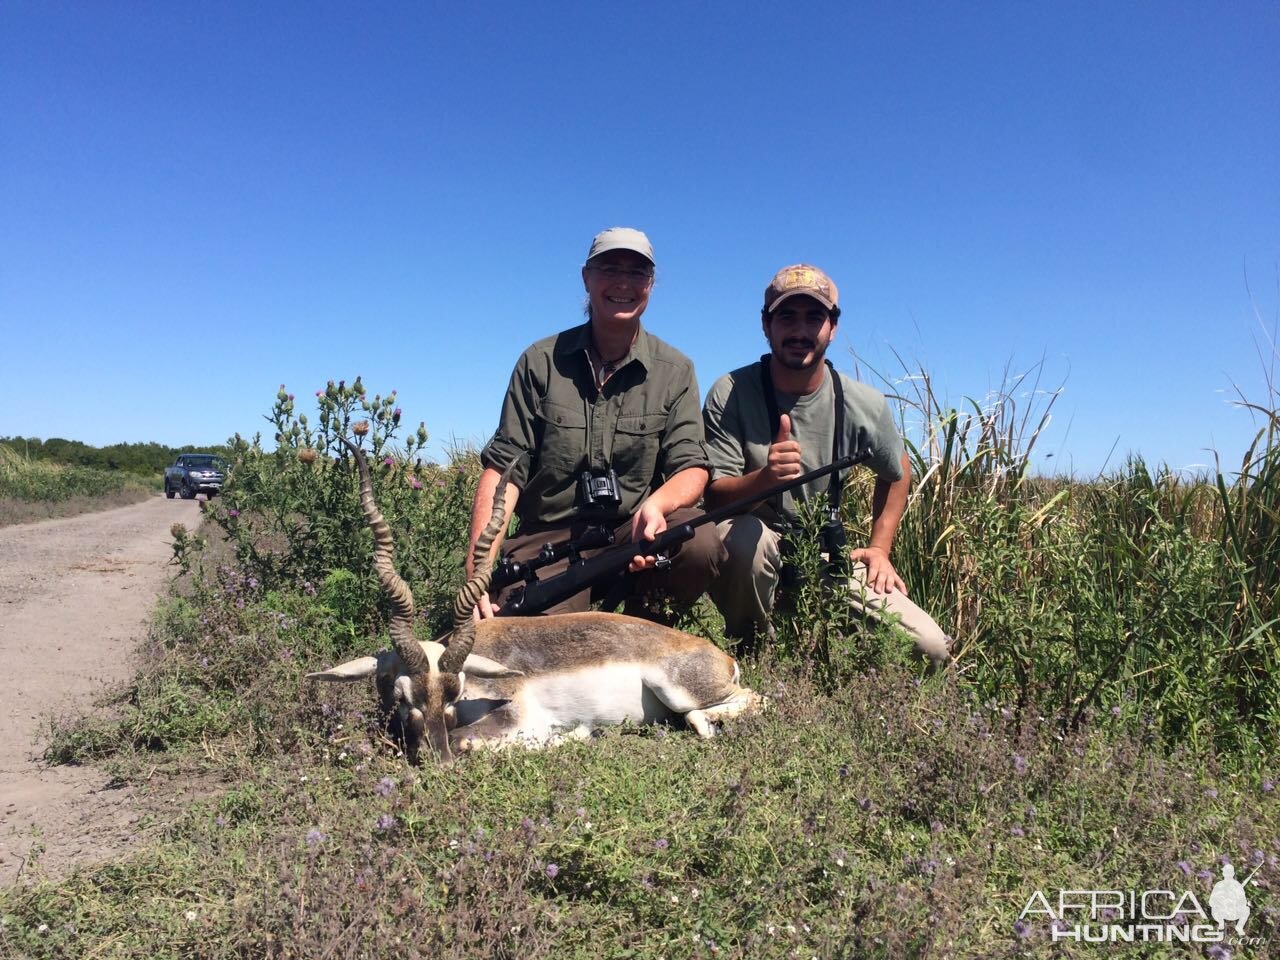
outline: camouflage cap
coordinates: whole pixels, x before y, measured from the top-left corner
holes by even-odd
[[[651,264],[656,264],[651,243],[645,234],[639,230],[627,227],[611,227],[594,236],[587,258],[588,262],[601,254],[615,250],[625,250],[634,252],[646,258]]]
[[[782,303],[789,298],[796,295],[806,295],[816,300],[829,310],[837,309],[838,293],[836,285],[825,272],[818,268],[807,264],[799,264],[783,268],[776,274],[766,289],[764,297],[764,311],[771,313]]]

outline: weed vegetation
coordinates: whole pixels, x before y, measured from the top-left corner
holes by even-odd
[[[1191,480],[1135,460],[1091,483],[1033,476],[1030,456],[1047,408],[1029,415],[1014,402],[1025,383],[963,413],[939,406],[925,382],[908,398],[917,484],[894,554],[913,596],[959,638],[955,668],[930,676],[891,627],[868,630],[824,583],[814,550],[797,545],[809,584],[787,600],[774,647],[744,664],[747,683],[771,698],[768,712],[732,723],[707,743],[678,728],[620,728],[551,750],[469,754],[451,768],[409,767],[386,737],[372,688],[312,685],[302,674],[384,646],[382,602],[370,567],[371,539],[357,508],[355,471],[335,437],[355,433],[371,452],[377,498],[397,537],[397,565],[416,593],[424,637],[440,631],[459,580],[477,461],[462,452],[445,468],[419,462],[426,427],[403,439],[396,397],[371,396],[358,379],[321,390],[314,424],[282,387],[272,411],[276,445],[235,437],[231,478],[200,532],[174,531],[180,576],[156,615],[147,668],[98,712],[53,723],[46,755],[54,762],[98,761],[125,782],[165,772],[220,781],[220,789],[169,825],[164,840],[125,859],[46,878],[36,863],[25,884],[0,893],[0,957],[1094,957],[1115,947],[1075,939],[1143,923],[1126,897],[1159,890],[1147,915],[1165,939],[1120,947],[1133,956],[1264,957],[1276,950],[1280,840],[1277,774],[1280,456],[1275,398],[1259,407],[1266,424],[1236,470]],[[1241,941],[1229,923],[1217,942],[1182,943],[1195,929],[1216,931],[1209,896],[1230,863],[1252,909]],[[685,617],[685,628],[721,641],[715,610],[701,605]],[[1059,891],[1114,891],[1092,908],[1060,910]],[[865,531],[867,498],[854,489],[844,499],[851,528]]]
[[[57,516],[68,516],[96,509],[139,502],[152,495],[158,487],[132,474],[80,466],[74,466],[33,459],[0,442],[0,526],[27,522]]]

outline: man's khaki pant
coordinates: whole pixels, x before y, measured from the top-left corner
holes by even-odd
[[[727,520],[717,525],[717,531],[728,553],[709,592],[725,620],[727,637],[749,638],[766,634],[782,567],[781,536],[752,514],[748,514]],[[850,573],[848,598],[854,609],[877,621],[889,613],[899,618],[897,626],[912,636],[916,651],[938,664],[944,664],[950,660],[950,639],[930,616],[901,592],[881,593],[866,586],[864,564],[856,563]]]

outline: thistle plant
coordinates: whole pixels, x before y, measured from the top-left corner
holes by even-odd
[[[464,465],[446,470],[422,460],[428,434],[424,422],[402,438],[403,417],[396,393],[370,394],[359,376],[350,384],[332,380],[315,393],[315,417],[299,410],[296,398],[282,384],[266,420],[271,424],[275,448],[265,450],[261,433],[248,440],[238,434],[231,439],[232,467],[222,496],[209,509],[209,517],[226,532],[241,567],[267,590],[306,582],[320,584],[341,573],[352,574],[363,586],[360,607],[372,619],[380,594],[369,572],[370,535],[358,507],[356,466],[338,438],[346,435],[367,450],[378,503],[404,547],[396,552],[404,579],[428,594],[420,608],[430,610],[453,591],[460,575],[474,475]]]

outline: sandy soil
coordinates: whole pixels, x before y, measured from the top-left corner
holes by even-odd
[[[44,845],[38,860],[42,871],[55,874],[76,863],[109,858],[127,848],[138,835],[142,812],[131,790],[114,787],[105,773],[92,767],[48,767],[39,761],[43,746],[35,741],[44,716],[85,712],[107,686],[130,678],[135,648],[145,635],[145,623],[164,584],[173,573],[170,525],[179,520],[193,530],[200,521],[200,503],[156,496],[143,503],[80,516],[0,528],[0,675],[4,680],[0,712],[0,885],[21,879],[34,842]]]

